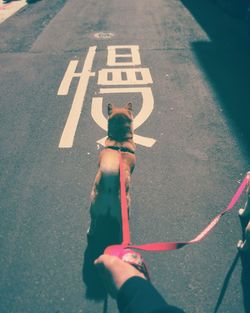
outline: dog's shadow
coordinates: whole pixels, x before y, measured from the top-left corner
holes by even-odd
[[[101,301],[106,299],[107,295],[103,284],[99,276],[94,264],[95,259],[99,257],[104,251],[106,247],[110,245],[115,244],[121,243],[121,227],[117,220],[108,215],[109,216],[103,216],[98,218],[96,225],[96,231],[91,236],[87,235],[87,247],[84,253],[83,267],[82,272],[82,278],[86,288],[86,298],[97,301]]]

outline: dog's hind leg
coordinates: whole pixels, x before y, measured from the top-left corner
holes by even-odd
[[[247,217],[250,218],[250,172],[247,173],[248,177],[248,181],[247,192],[246,191],[247,195],[247,200],[243,209],[242,207],[239,211],[239,216],[245,218],[243,217]]]
[[[239,250],[245,252],[245,251],[249,251],[250,249],[250,221],[249,221],[245,231],[245,240],[243,241],[241,240],[239,241],[237,246]]]
[[[87,234],[88,240],[93,236],[95,231],[96,225],[96,218],[92,215],[93,207],[93,205],[95,204],[91,203],[90,210],[90,216],[91,214],[89,229],[88,227]]]
[[[247,200],[243,209],[242,207],[239,211],[239,216],[242,217],[250,217],[250,188],[248,188],[247,193]]]
[[[246,251],[250,250],[250,179],[248,182],[247,195],[247,199],[244,208],[241,208],[239,211],[239,216],[242,218],[248,218],[248,223],[245,230],[245,236],[244,241],[242,240],[239,241],[237,245],[238,249],[241,251]],[[248,176],[250,177],[250,172],[248,172]]]
[[[90,197],[91,199],[91,203],[95,202],[95,200],[98,194],[98,187],[100,184],[101,179],[102,175],[102,173],[100,169],[99,168],[95,178],[94,183],[92,188]]]

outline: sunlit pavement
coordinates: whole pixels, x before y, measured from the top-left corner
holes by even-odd
[[[26,0],[19,0],[11,1],[5,2],[7,1],[0,0],[0,23],[4,22],[7,19],[14,14],[23,7],[28,4],[27,3]]]

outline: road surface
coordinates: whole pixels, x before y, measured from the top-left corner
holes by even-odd
[[[121,106],[132,101],[135,115],[135,129],[137,148],[137,163],[132,179],[131,235],[134,243],[191,240],[221,211],[226,207],[250,167],[249,79],[250,67],[247,38],[241,21],[230,18],[211,2],[187,0],[124,1],[66,0],[51,1],[43,0],[27,5],[0,25],[0,92],[1,96],[0,151],[1,194],[0,201],[1,214],[0,223],[0,313],[86,313],[117,312],[116,304],[110,297],[107,302],[87,293],[86,278],[87,242],[86,233],[89,223],[89,195],[96,172],[99,154],[106,131],[106,104],[111,102]],[[188,313],[211,313],[215,312],[226,313],[249,313],[249,258],[237,256],[236,244],[242,236],[242,228],[237,213],[245,200],[244,196],[232,212],[223,217],[213,232],[203,242],[175,251],[143,254],[149,266],[153,283],[169,303],[182,308]]]

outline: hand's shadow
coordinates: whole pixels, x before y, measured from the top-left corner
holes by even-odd
[[[94,234],[88,235],[88,244],[86,249],[84,253],[84,258],[82,274],[83,281],[86,287],[86,298],[98,301],[104,300],[106,297],[106,292],[103,284],[94,265],[94,260],[100,256],[104,251],[107,246],[114,244],[121,243],[121,227],[117,221],[117,220],[108,215],[104,217],[100,217],[97,222],[95,228],[96,230]]]

